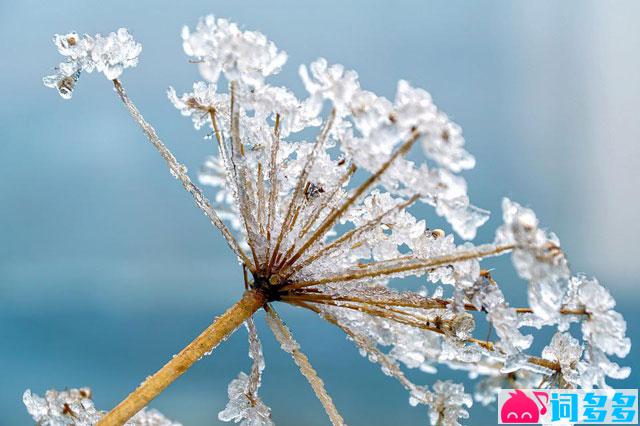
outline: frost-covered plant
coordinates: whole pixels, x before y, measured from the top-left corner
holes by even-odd
[[[246,291],[241,300],[219,317],[203,333],[99,421],[100,425],[124,424],[189,367],[245,322],[249,331],[249,353],[254,362],[250,374],[241,373],[228,385],[229,402],[218,418],[247,425],[272,425],[271,411],[257,396],[264,360],[252,317],[261,307],[282,349],[291,355],[321,401],[333,425],[345,424],[323,383],[276,312],[275,301],[310,310],[342,330],[366,357],[408,390],[410,404],[429,406],[431,424],[456,426],[473,401],[461,385],[439,380],[431,386],[414,384],[402,368],[416,368],[432,374],[439,364],[468,371],[472,377],[482,376],[474,398],[485,405],[493,401],[500,387],[606,387],[605,378],[627,378],[630,369],[619,366],[607,356],[625,357],[631,350],[625,323],[608,291],[594,279],[572,274],[557,237],[541,228],[533,211],[507,199],[503,200],[503,223],[491,244],[456,243],[454,235],[432,228],[409,211],[416,202],[431,205],[462,239],[471,240],[489,213],[470,204],[462,171],[473,167],[475,160],[465,149],[461,129],[437,109],[428,93],[400,80],[393,101],[360,88],[356,72],[320,59],[299,71],[309,96],[300,100],[287,88],[270,85],[267,78],[281,70],[287,55],[260,33],[241,30],[236,24],[207,15],[192,31],[186,26],[182,33],[184,50],[197,65],[204,80],[195,83],[191,92],[180,95],[171,87],[167,97],[183,115],[191,117],[197,130],[205,126],[218,151],[207,159],[198,177],[201,183],[215,188],[214,204],[207,199],[126,94],[119,77],[124,68],[136,65],[141,48],[124,29],[104,36],[56,35],[54,42],[66,59],[44,83],[69,99],[81,73],[99,70],[112,82],[118,96],[166,162],[172,174],[193,197],[196,204],[222,234],[242,266]],[[479,266],[481,259],[511,253],[516,273],[528,283],[529,307],[513,308],[490,273]],[[43,424],[56,424],[61,415],[58,402],[41,402],[28,393],[24,396],[32,416]],[[390,280],[409,276],[422,277],[438,286],[431,291],[398,291],[389,285]],[[524,328],[557,327],[558,331],[539,357],[529,352],[534,338]],[[483,315],[495,331],[496,341],[474,338],[476,320]],[[73,416],[94,416],[93,404],[74,402]],[[570,323],[581,323],[581,341],[569,333]],[[414,145],[421,145],[424,158],[412,151]]]
[[[23,401],[28,411],[38,426],[63,426],[67,425],[82,426],[93,426],[107,413],[96,409],[92,400],[92,394],[90,388],[82,388],[78,389],[69,389],[62,391],[48,390],[44,398],[34,394],[29,389],[23,393]],[[156,410],[142,409],[126,422],[125,426],[182,426],[169,420]]]

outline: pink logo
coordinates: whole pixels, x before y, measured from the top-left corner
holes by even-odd
[[[544,415],[547,411],[546,406],[549,398],[547,393],[535,391],[533,393],[540,406],[539,410],[537,403],[520,390],[509,393],[510,397],[503,405],[501,409],[501,422],[506,423],[527,424],[538,423],[540,415]],[[541,397],[545,398],[543,404]]]

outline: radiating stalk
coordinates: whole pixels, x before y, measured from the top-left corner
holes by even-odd
[[[266,234],[267,244],[264,268],[262,269],[267,270],[270,258],[273,227],[275,222],[277,197],[277,157],[279,149],[280,137],[280,124],[281,118],[280,114],[276,114],[273,137],[270,149],[269,174],[269,189],[268,204],[267,219]]]
[[[239,205],[240,215],[245,228],[245,234],[257,268],[259,262],[256,250],[256,235],[257,227],[255,217],[253,216],[256,209],[256,204],[253,198],[255,192],[248,176],[244,156],[244,148],[240,136],[239,108],[237,104],[237,82],[233,80],[230,84],[230,104],[231,126],[231,161],[233,168],[233,175],[237,184],[237,201]]]
[[[264,225],[264,215],[265,201],[264,178],[264,173],[262,163],[258,161],[257,170],[257,177],[256,175],[257,183],[257,193],[258,203],[257,210],[258,208],[257,216],[259,229],[262,236],[265,232]]]
[[[283,286],[284,289],[290,290],[312,286],[336,282],[344,282],[368,278],[374,278],[385,277],[404,272],[413,272],[421,270],[426,270],[450,264],[496,255],[514,249],[513,245],[497,246],[487,250],[475,250],[456,253],[449,255],[437,257],[390,267],[369,271],[370,270],[352,272],[340,275],[331,276],[315,280],[295,282],[291,284]]]
[[[331,421],[334,426],[344,425],[344,421],[326,390],[322,381],[304,353],[301,352],[298,344],[294,339],[289,329],[282,321],[271,305],[267,310],[267,322],[284,351],[288,352],[293,358],[300,370],[311,386],[315,394],[322,404]]]
[[[389,310],[376,307],[363,305],[359,306],[336,302],[325,301],[321,302],[310,302],[333,307],[333,308],[354,310],[359,312],[416,328],[433,332],[444,335],[447,333],[442,328],[433,326],[415,319],[406,317]],[[528,356],[527,362],[555,371],[559,371],[560,367],[559,363],[533,356]],[[498,355],[505,355],[497,351],[493,342],[485,341],[471,337],[462,341],[475,344],[483,347],[488,350],[494,352]]]
[[[115,89],[120,98],[129,111],[134,120],[139,124],[149,140],[159,152],[166,162],[170,170],[175,177],[179,179],[186,191],[192,195],[196,204],[205,214],[214,226],[220,230],[230,247],[247,267],[254,273],[255,267],[242,250],[239,245],[226,226],[219,217],[207,198],[203,195],[201,190],[192,182],[186,172],[186,168],[177,161],[175,157],[159,138],[154,128],[147,122],[126,93],[120,81],[116,79],[113,82]]]

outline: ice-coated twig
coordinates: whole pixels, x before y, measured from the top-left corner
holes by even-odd
[[[514,249],[513,245],[496,246],[491,246],[486,250],[477,249],[429,259],[414,259],[417,261],[410,261],[400,265],[371,271],[359,271],[335,276],[331,276],[311,281],[298,281],[283,287],[290,290],[336,282],[345,282],[369,278],[389,276],[400,273],[421,270],[427,270],[449,264],[498,255],[501,253]]]
[[[378,293],[368,295],[365,293],[346,294],[300,293],[296,291],[292,291],[281,296],[281,300],[294,302],[299,301],[310,301],[308,302],[323,301],[350,302],[387,307],[391,306],[396,307],[402,307],[426,309],[443,309],[452,304],[452,300],[446,299],[425,297],[417,293],[407,291],[395,294],[390,294],[387,298]],[[560,314],[565,315],[590,315],[583,309],[561,308]],[[514,309],[516,313],[523,314],[527,314],[532,313],[532,309],[527,307],[519,307]],[[462,307],[468,311],[475,311],[484,312],[473,304],[465,303]]]
[[[258,395],[258,389],[261,383],[261,373],[265,366],[261,345],[253,319],[249,318],[244,324],[248,331],[249,351],[249,357],[253,360],[250,374],[247,376],[243,371],[229,384],[228,391],[229,401],[223,411],[219,412],[218,418],[223,421],[233,421],[242,425],[240,426],[273,426],[274,424],[271,418],[271,409],[265,405]]]
[[[265,363],[261,344],[253,318],[249,318],[244,322],[248,332],[249,350],[249,356],[253,361],[250,376],[249,387],[248,391],[250,396],[254,397],[257,395],[257,391],[261,383],[261,374],[265,367]]]
[[[244,159],[245,154],[244,147],[240,135],[240,124],[239,109],[237,103],[237,82],[233,80],[230,84],[230,102],[229,109],[231,117],[231,161],[233,177],[237,191],[237,200],[241,218],[245,228],[245,234],[257,269],[259,262],[255,249],[256,247],[256,240],[257,224],[253,213],[257,210],[254,198],[256,194],[253,188],[252,182],[247,175],[247,169]]]
[[[453,321],[441,321],[437,324],[433,324],[424,318],[415,315],[409,315],[405,312],[386,307],[379,307],[363,305],[355,305],[343,302],[323,301],[310,301],[311,303],[307,303],[303,301],[292,301],[292,303],[305,307],[309,306],[313,303],[339,308],[355,310],[374,317],[378,317],[411,327],[417,328],[443,335],[449,334],[448,329],[453,329]],[[528,363],[548,369],[550,371],[559,371],[560,367],[557,362],[553,362],[543,358],[522,354],[522,356]],[[496,356],[504,356],[496,351],[495,345],[491,342],[470,337],[462,340],[465,342],[478,345],[491,352],[496,352]],[[314,313],[318,308],[313,309]]]
[[[278,191],[277,178],[277,167],[278,169],[277,158],[279,147],[281,134],[280,133],[280,124],[281,118],[280,114],[276,114],[274,130],[271,143],[269,161],[269,187],[267,219],[266,236],[267,244],[264,264],[263,269],[267,269],[270,258],[272,239],[273,227],[275,223],[276,209]]]
[[[267,311],[267,322],[284,351],[290,354],[311,386],[315,394],[320,401],[334,426],[345,425],[344,420],[337,410],[330,396],[327,392],[322,381],[304,353],[300,349],[299,345],[294,339],[289,329],[282,321],[273,307],[269,305]]]
[[[114,79],[113,82],[116,92],[129,111],[132,117],[140,126],[149,140],[165,160],[171,172],[182,184],[186,191],[192,195],[196,204],[204,213],[215,227],[219,229],[233,251],[250,270],[254,271],[255,267],[244,253],[226,226],[219,217],[210,203],[199,188],[193,183],[187,174],[185,166],[179,163],[171,152],[164,144],[157,135],[155,130],[144,118],[127,94],[122,84],[118,79]]]

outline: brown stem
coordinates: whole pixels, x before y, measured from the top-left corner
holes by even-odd
[[[267,270],[270,257],[271,249],[271,237],[272,229],[275,219],[275,212],[278,192],[277,189],[277,157],[280,139],[280,122],[281,118],[280,114],[276,114],[274,130],[270,151],[269,172],[269,193],[268,202],[267,221],[266,234],[267,242],[265,260],[263,270]]]
[[[328,294],[302,291],[298,292],[294,291],[289,293],[284,293],[281,297],[281,301],[294,303],[299,302],[317,302],[321,303],[325,300],[343,302],[350,302],[371,305],[381,307],[398,307],[428,309],[443,309],[453,302],[448,299],[420,297],[414,293],[408,294],[406,299],[400,298],[404,293],[397,293],[394,297],[384,298],[379,295],[372,297],[337,294]],[[559,313],[563,315],[589,315],[583,308],[574,309],[568,308],[561,308]],[[465,303],[463,306],[465,310],[470,311],[486,312],[469,303]],[[517,313],[533,313],[533,309],[526,307],[514,308]]]
[[[319,279],[307,281],[300,281],[282,286],[286,290],[293,290],[302,288],[330,283],[343,282],[369,278],[384,277],[400,273],[406,273],[424,270],[474,259],[478,259],[486,257],[498,255],[504,252],[514,249],[515,245],[505,245],[503,246],[498,246],[487,249],[476,248],[475,250],[458,252],[453,254],[423,260],[419,259],[415,262],[390,267],[371,271],[365,271],[347,272],[341,275],[324,277]]]
[[[276,311],[269,305],[264,308],[267,312],[266,322],[272,330],[282,349],[290,354],[300,369],[301,374],[305,377],[312,388],[316,396],[323,406],[333,426],[345,426],[344,420],[336,408],[331,397],[327,392],[325,388],[324,383],[310,363],[306,355],[300,350],[300,346],[295,340],[287,326],[282,321]]]
[[[244,321],[252,316],[266,301],[265,295],[261,292],[254,290],[250,290],[245,292],[240,300],[219,317],[204,331],[153,375],[148,378],[136,389],[98,422],[96,426],[121,426],[157,396],[175,380],[190,368],[199,359],[214,348],[226,337],[237,329]]]

